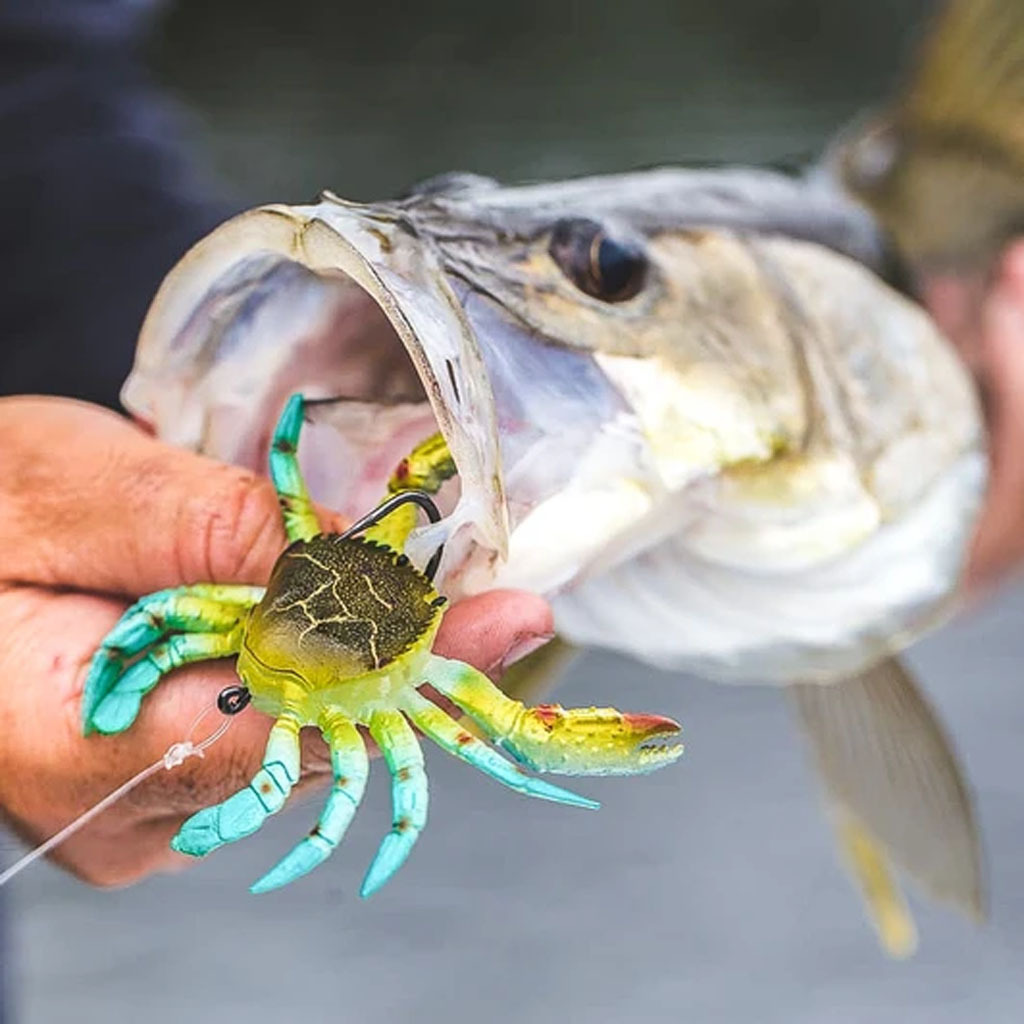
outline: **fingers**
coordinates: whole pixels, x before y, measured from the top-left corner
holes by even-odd
[[[1018,297],[1024,296],[1024,240],[1020,240],[1009,246],[1003,256],[1001,272],[1003,283],[1013,290]]]
[[[449,609],[444,618],[434,649],[435,653],[452,659],[465,661],[492,676],[497,676],[512,663],[551,639],[554,630],[552,612],[546,601],[537,595],[515,590],[496,590],[465,599]]]
[[[980,385],[989,435],[990,475],[985,502],[979,518],[967,570],[967,586],[978,591],[994,584],[1024,559],[1024,239],[1007,248],[993,277],[951,275],[933,276],[922,283],[921,298],[942,330],[951,338]]]
[[[286,542],[271,484],[248,473],[159,443],[113,413],[65,399],[0,399],[0,541],[5,551],[0,570],[0,805],[23,834],[35,842],[53,833],[183,740],[197,714],[213,705],[220,690],[236,681],[231,663],[203,664],[173,674],[148,696],[132,729],[116,737],[81,737],[79,709],[85,668],[96,647],[124,610],[125,602],[67,591],[83,590],[133,596],[193,581],[263,583]],[[230,730],[206,754],[167,773],[160,771],[59,849],[55,858],[81,877],[100,885],[123,884],[181,861],[166,845],[185,817],[235,791],[256,770],[271,720],[251,709],[232,721]],[[493,672],[551,635],[551,613],[544,601],[526,594],[502,592],[475,597],[449,609],[436,644],[440,652]],[[330,770],[326,748],[313,729],[303,733],[303,781]],[[216,712],[203,721],[197,741],[221,722]]]
[[[0,400],[0,477],[4,500],[0,502],[0,540],[6,548],[1,571],[5,580],[131,595],[195,581],[263,583],[286,542],[276,497],[269,482],[248,471],[228,466],[152,439],[123,418],[93,406],[62,399],[16,398]]]
[[[979,319],[985,296],[986,282],[978,277],[966,277],[949,273],[929,277],[923,281],[920,290],[922,302],[945,335],[952,340],[972,372],[978,372],[981,368],[981,358],[978,350],[979,334]]]
[[[119,737],[82,737],[78,709],[84,668],[92,650],[124,609],[118,602],[97,597],[13,588],[0,595],[0,809],[31,843],[50,836],[162,755],[172,743],[182,741],[199,712],[212,707],[220,689],[237,681],[231,662],[204,664],[176,674],[147,697],[135,726]],[[247,781],[257,766],[270,729],[270,718],[249,710],[232,721],[229,731],[200,759],[192,758],[170,772],[160,771],[57,850],[55,859],[86,880],[101,885],[123,884],[178,863],[167,844],[184,818],[197,809],[218,802]],[[303,767],[308,779],[329,769],[326,750],[314,730],[304,734]],[[209,735],[223,720],[215,710],[199,725],[195,741]]]
[[[981,379],[985,390],[990,439],[990,481],[985,504],[977,529],[969,566],[968,583],[976,588],[991,585],[1024,558],[1024,245],[1022,241],[1008,250],[999,276],[984,305],[978,344]]]

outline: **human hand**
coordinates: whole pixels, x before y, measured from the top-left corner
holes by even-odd
[[[974,590],[986,590],[1006,576],[1024,560],[1024,240],[1008,246],[993,278],[982,282],[951,276],[928,278],[922,290],[923,300],[942,329],[954,341],[981,386],[989,432],[990,479],[968,565],[967,584]]]
[[[34,842],[51,835],[183,738],[196,716],[236,679],[230,663],[206,663],[176,672],[145,699],[137,722],[121,736],[81,736],[80,691],[90,656],[133,598],[157,589],[198,581],[262,584],[286,543],[275,494],[268,480],[157,442],[117,415],[69,399],[0,398],[0,701],[0,811],[25,838]],[[54,858],[76,875],[97,885],[124,884],[189,861],[169,849],[169,841],[187,815],[222,799],[245,784],[259,765],[271,720],[248,709],[203,759],[191,759],[174,771],[157,773],[56,850]],[[493,672],[514,650],[551,633],[550,610],[539,597],[505,590],[465,600],[447,611],[434,650]],[[303,785],[330,771],[325,746],[307,729],[303,736]],[[203,725],[204,733],[218,725],[219,715]]]

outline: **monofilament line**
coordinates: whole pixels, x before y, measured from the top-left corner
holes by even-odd
[[[27,867],[59,845],[148,778],[161,770],[172,770],[191,757],[202,757],[205,751],[223,736],[233,721],[233,717],[226,717],[214,732],[196,745],[191,738],[201,723],[211,711],[219,710],[215,703],[198,714],[189,729],[184,740],[172,744],[162,756],[121,785],[44,842],[30,851],[0,874],[0,888]]]

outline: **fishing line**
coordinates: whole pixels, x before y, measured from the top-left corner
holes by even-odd
[[[247,706],[250,700],[249,690],[241,686],[231,686],[220,692],[215,703],[205,708],[196,716],[182,740],[171,744],[162,756],[129,779],[45,841],[34,848],[0,874],[0,888],[22,871],[75,833],[147,779],[161,770],[171,771],[192,757],[202,758],[206,750],[222,738],[232,724],[233,718]],[[219,711],[225,718],[212,733],[197,743],[193,741],[194,733],[212,711]]]

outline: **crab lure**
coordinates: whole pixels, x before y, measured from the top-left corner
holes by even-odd
[[[119,733],[133,724],[144,696],[174,668],[209,659],[237,656],[237,671],[257,710],[275,717],[261,767],[246,788],[188,818],[172,841],[173,849],[196,857],[251,834],[283,806],[300,773],[300,728],[317,725],[330,749],[333,784],[315,829],[251,888],[262,893],[297,879],[324,861],[341,840],[359,804],[368,777],[368,755],[357,725],[366,726],[383,754],[392,777],[393,823],[362,883],[363,897],[377,891],[405,861],[426,821],[428,791],[422,752],[412,726],[439,746],[520,793],[581,807],[598,807],[596,803],[535,777],[526,771],[600,775],[644,773],[677,760],[682,746],[661,746],[651,740],[678,733],[678,724],[664,717],[602,709],[564,709],[554,704],[529,708],[507,696],[472,666],[431,653],[445,603],[431,582],[437,558],[421,573],[400,550],[416,519],[412,501],[438,516],[430,498],[419,490],[396,494],[345,534],[322,533],[295,458],[305,402],[297,394],[288,401],[274,435],[269,464],[290,544],[275,564],[266,588],[202,583],[151,593],[128,609],[93,656],[85,685],[82,711],[84,732]],[[451,701],[469,720],[464,725],[418,692],[427,683]]]

